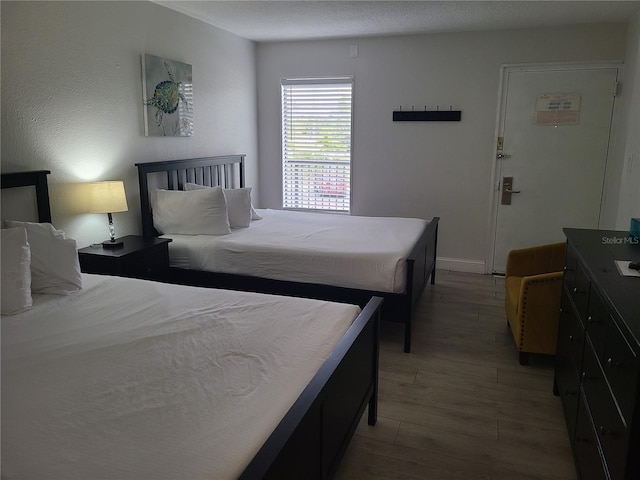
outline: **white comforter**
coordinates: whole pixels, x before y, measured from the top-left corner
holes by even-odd
[[[314,283],[384,292],[399,293],[406,291],[406,259],[427,225],[427,221],[413,218],[383,217],[369,217],[307,213],[276,210],[257,210],[264,219],[252,222],[249,228],[236,229],[229,235],[216,236],[202,235],[168,235],[164,237],[174,239],[169,245],[171,265],[176,267],[235,274],[252,275],[258,277],[307,283]]]
[[[35,295],[33,309],[23,314],[2,317],[2,479],[85,480],[101,479],[170,480],[237,478],[357,316],[358,307],[311,300],[176,286],[130,279],[84,275],[84,290],[69,296]]]

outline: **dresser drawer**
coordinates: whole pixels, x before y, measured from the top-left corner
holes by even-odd
[[[577,375],[581,373],[580,366],[582,363],[585,335],[585,329],[580,318],[576,313],[571,301],[569,299],[570,293],[563,291],[561,303],[561,310],[558,335],[558,345],[557,350],[563,356],[567,357],[574,367]]]
[[[625,339],[616,322],[612,318],[607,337],[603,367],[606,376],[610,385],[613,394],[616,400],[624,419],[628,423],[631,419],[635,405],[638,377],[638,372],[640,364],[637,356]]]
[[[589,277],[582,264],[577,257],[575,250],[570,245],[566,252],[563,280],[566,287],[582,320],[586,319],[589,296],[590,282]]]
[[[559,322],[558,343],[555,370],[555,379],[562,402],[570,438],[573,438],[575,431],[575,418],[578,404],[582,358],[582,352],[584,344],[584,329],[573,308],[567,292],[563,289],[561,305],[561,312]]]
[[[595,428],[589,412],[589,408],[583,392],[580,392],[576,421],[576,429],[574,442],[576,458],[581,480],[598,480],[607,479],[606,469],[600,446]]]
[[[626,426],[618,411],[615,400],[612,395],[599,362],[591,347],[590,341],[585,346],[582,380],[582,386],[585,396],[588,400],[589,411],[600,443],[605,461],[612,479],[623,479],[625,470],[628,434]]]
[[[580,262],[576,265],[575,284],[568,290],[575,306],[577,312],[581,320],[585,321],[587,317],[590,289],[590,280],[584,268]]]
[[[594,348],[595,353],[602,364],[605,360],[605,351],[607,336],[610,320],[609,310],[599,292],[595,288],[591,288],[586,324],[587,334]]]
[[[566,251],[563,280],[568,289],[571,290],[576,286],[576,270],[578,262],[576,251],[568,244]]]
[[[558,389],[558,393],[560,396],[565,417],[568,432],[570,440],[573,439],[575,432],[575,422],[578,403],[580,384],[579,377],[575,370],[574,365],[570,363],[569,358],[557,356],[556,361],[555,379]]]

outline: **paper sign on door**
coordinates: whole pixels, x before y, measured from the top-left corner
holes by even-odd
[[[574,125],[578,123],[580,110],[580,102],[581,98],[580,94],[546,94],[538,96],[536,103],[536,112],[535,125]]]

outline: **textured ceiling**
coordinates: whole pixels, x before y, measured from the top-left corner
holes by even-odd
[[[432,0],[414,1],[328,1],[309,0],[301,1],[218,1],[158,0],[157,3],[248,39],[263,42],[270,41],[391,35],[459,31],[471,31],[567,25],[606,22],[627,22],[640,8],[640,1],[482,1],[436,1]]]

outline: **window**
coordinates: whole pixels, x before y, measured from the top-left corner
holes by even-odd
[[[283,179],[283,208],[350,212],[352,106],[353,78],[349,77],[340,78],[292,79],[282,79],[282,145]]]

